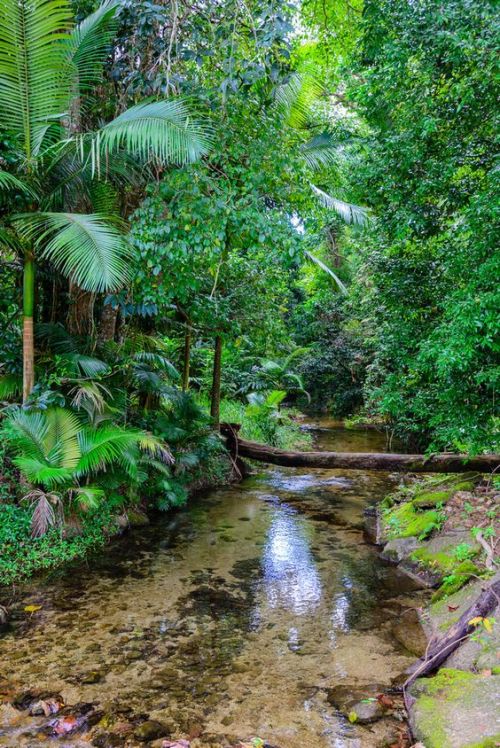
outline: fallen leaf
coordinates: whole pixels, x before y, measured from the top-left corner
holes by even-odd
[[[392,698],[385,694],[382,693],[377,695],[377,700],[384,708],[388,709],[392,709],[394,706],[394,701]]]
[[[42,605],[36,605],[32,604],[24,607],[24,612],[31,613],[38,612],[41,608],[42,610]]]
[[[481,623],[482,623],[484,619],[480,616],[476,616],[468,621],[468,625],[471,626],[476,626]]]
[[[348,719],[350,723],[354,723],[357,721],[358,717],[357,713],[354,710],[348,713]]]
[[[162,748],[190,748],[190,742],[186,740],[182,739],[175,741],[164,740],[162,744]]]
[[[461,606],[457,605],[452,605],[448,604],[448,610],[451,612],[455,611]]]

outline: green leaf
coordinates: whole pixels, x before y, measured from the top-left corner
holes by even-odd
[[[35,243],[44,258],[50,260],[59,271],[82,289],[98,292],[118,290],[130,279],[130,262],[132,251],[125,238],[116,227],[116,220],[105,216],[92,214],[54,213],[17,214],[13,220],[21,235]]]
[[[193,162],[209,152],[211,144],[211,136],[207,127],[194,119],[185,101],[181,99],[173,99],[163,101],[142,103],[130,108],[102,128],[94,137],[94,168],[100,168],[100,153],[113,153],[122,149],[146,161],[156,159],[164,163],[184,164]]]
[[[69,0],[2,0],[0,7],[0,126],[7,131],[16,133],[22,139],[25,155],[30,159],[41,148],[46,137],[68,109],[72,81],[68,73],[66,61],[66,48],[69,37],[67,32],[71,26],[72,10]]]

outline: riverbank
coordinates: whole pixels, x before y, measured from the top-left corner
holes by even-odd
[[[417,657],[424,657],[477,600],[483,590],[499,579],[497,541],[499,529],[499,492],[497,479],[472,474],[411,481],[384,499],[377,514],[368,515],[369,534],[382,547],[381,556],[414,582],[416,588],[422,591],[414,607],[408,606],[393,629],[393,634],[403,646]],[[497,705],[500,691],[500,631],[494,609],[469,621],[469,632],[444,661],[440,670],[431,677],[418,679],[408,688],[407,699],[410,723],[414,737],[430,748],[495,748],[500,740]]]

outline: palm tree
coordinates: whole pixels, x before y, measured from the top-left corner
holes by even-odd
[[[34,385],[34,345],[35,261],[44,259],[81,289],[97,292],[118,290],[129,278],[130,252],[122,226],[113,214],[93,211],[92,195],[98,182],[112,183],[114,177],[127,178],[127,161],[183,164],[197,159],[209,149],[209,136],[194,118],[183,100],[150,101],[133,106],[95,132],[81,132],[81,109],[85,94],[98,83],[102,65],[109,50],[115,27],[116,0],[108,0],[95,12],[78,25],[73,24],[70,0],[2,0],[0,7],[0,127],[14,144],[9,169],[0,170],[0,203],[17,206],[4,216],[4,225],[0,227],[0,244],[23,257],[23,400],[27,399]]]

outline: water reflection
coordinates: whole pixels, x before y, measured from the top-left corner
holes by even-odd
[[[321,602],[322,588],[321,581],[312,555],[303,521],[291,510],[285,511],[281,510],[275,513],[272,519],[262,557],[264,593],[270,608],[283,608],[299,615],[313,612]]]

